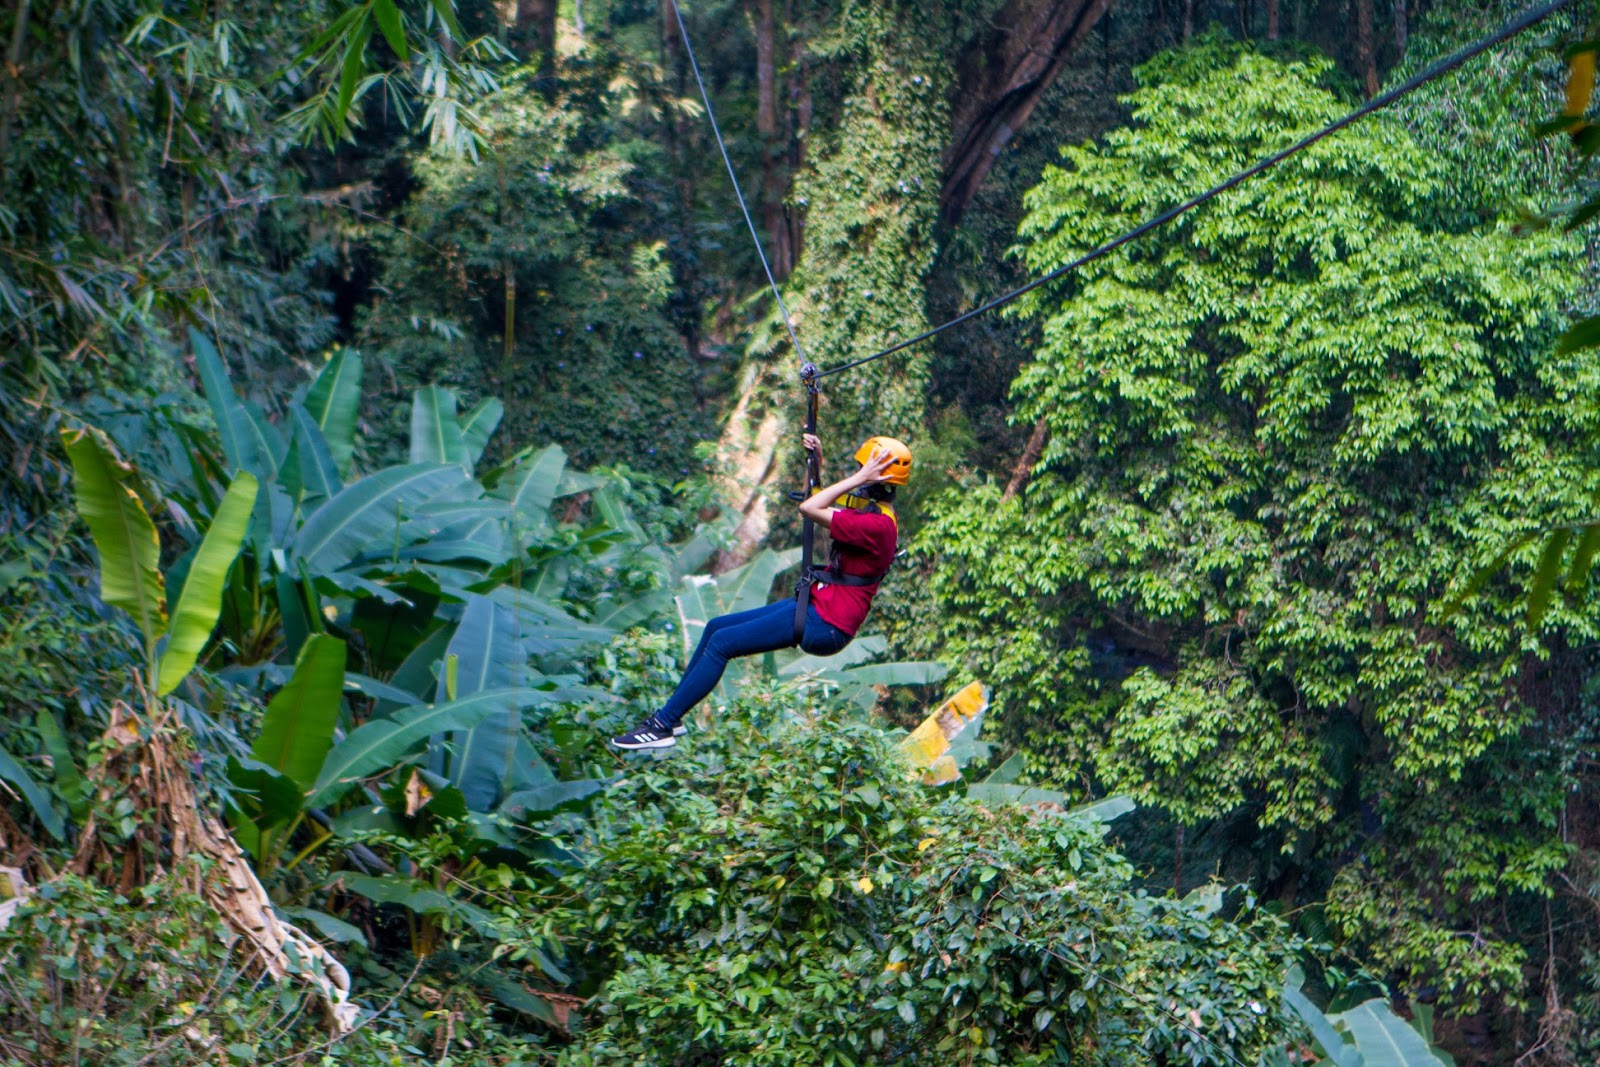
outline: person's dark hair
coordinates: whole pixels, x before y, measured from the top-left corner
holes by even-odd
[[[865,487],[865,494],[867,498],[875,501],[890,502],[894,501],[897,486],[889,483],[876,483]]]

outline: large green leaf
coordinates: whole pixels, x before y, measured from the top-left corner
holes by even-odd
[[[470,598],[445,655],[457,658],[456,698],[463,698],[486,690],[523,684],[527,672],[516,613],[487,597],[475,595]],[[471,811],[489,812],[505,792],[505,785],[513,773],[517,739],[522,729],[519,709],[508,707],[495,712],[471,728],[455,731],[449,738],[450,750],[447,777],[463,794]]]
[[[337,464],[322,433],[309,413],[299,403],[290,403],[289,412],[291,427],[291,445],[280,475],[280,484],[289,495],[303,504],[315,504],[336,494],[343,485]]]
[[[388,468],[352,483],[319,507],[305,521],[289,548],[294,559],[305,561],[317,573],[334,570],[366,551],[382,551],[391,545],[407,509],[438,494],[466,477],[460,467],[451,465],[415,464]]]
[[[635,596],[605,598],[596,603],[592,625],[614,632],[619,632],[640,624],[667,610],[670,600],[666,590],[657,590]]]
[[[413,463],[451,463],[470,469],[467,449],[456,413],[457,399],[454,391],[435,385],[429,385],[416,390],[413,395],[410,443],[410,458]]]
[[[360,405],[363,365],[360,353],[347,349],[336,351],[319,373],[306,394],[303,405],[320,430],[341,475],[348,474],[351,464]]]
[[[1560,577],[1565,551],[1572,537],[1572,528],[1564,527],[1551,532],[1542,551],[1527,597],[1527,619],[1530,627],[1537,627],[1548,610],[1553,591]]]
[[[1317,1044],[1335,1067],[1362,1067],[1362,1056],[1340,1036],[1329,1018],[1308,999],[1300,989],[1301,977],[1299,969],[1294,968],[1283,990],[1284,1000],[1306,1024]]]
[[[269,863],[275,858],[275,830],[294,823],[304,810],[305,793],[301,785],[278,770],[256,759],[229,756],[226,774],[233,787],[228,817],[237,839],[258,860]]]
[[[0,779],[12,786],[32,808],[36,816],[52,837],[59,841],[65,838],[64,823],[60,815],[54,808],[50,793],[17,761],[6,752],[4,748],[0,748]]]
[[[497,690],[442,704],[419,706],[398,711],[392,718],[372,720],[355,730],[329,752],[307,804],[313,807],[323,806],[343,793],[359,779],[393,767],[416,745],[432,734],[469,728],[498,711],[528,706],[541,700],[541,694],[528,690]]]
[[[604,790],[609,782],[599,779],[581,779],[569,781],[558,781],[530,789],[522,790],[508,795],[497,809],[503,814],[518,819],[527,819],[552,813],[567,805],[577,802]]]
[[[799,548],[779,552],[764,550],[743,567],[719,577],[716,586],[721,605],[721,613],[729,614],[754,609],[766,603],[773,583],[779,575],[797,565],[801,554]]]
[[[452,916],[484,936],[496,937],[502,932],[491,913],[466,902],[452,897],[420,880],[397,874],[375,876],[343,871],[338,878],[345,888],[378,903],[397,904],[418,914]]]
[[[1138,804],[1129,797],[1118,795],[1069,809],[1068,815],[1085,817],[1097,822],[1107,823],[1135,810]]]
[[[231,471],[247,470],[264,482],[274,479],[277,466],[260,421],[255,420],[234,391],[219,353],[209,340],[197,330],[191,328],[189,334],[195,357],[196,369],[216,423],[225,458]]]
[[[891,686],[930,685],[943,679],[948,673],[948,668],[943,664],[931,661],[898,661],[882,664],[873,664],[825,673],[823,677],[845,683]]]
[[[1360,1055],[1361,1067],[1440,1067],[1441,1060],[1418,1033],[1392,1010],[1386,1001],[1375,998],[1330,1018],[1333,1023],[1348,1030]]]
[[[295,781],[304,793],[314,786],[333,743],[343,690],[346,647],[342,640],[325,634],[312,634],[300,650],[291,679],[270,701],[262,721],[261,731],[252,747],[252,757]]]
[[[74,469],[77,510],[89,527],[100,559],[101,600],[128,612],[144,634],[147,646],[152,648],[165,623],[164,587],[158,566],[159,544],[153,523],[131,485],[132,469],[115,458],[99,431],[63,429],[62,437]]]
[[[460,422],[462,435],[467,458],[468,470],[474,470],[486,447],[487,443],[503,417],[504,407],[499,399],[491,397],[480,401]]]
[[[393,0],[375,0],[374,9],[374,16],[390,46],[401,63],[406,63],[409,58],[409,47],[405,35],[401,15]]]
[[[1066,807],[1067,797],[1059,791],[1015,784],[981,782],[971,784],[967,790],[967,797],[982,804],[1029,804],[1048,803]]]
[[[496,485],[493,495],[508,502],[520,529],[530,532],[542,530],[551,525],[550,508],[556,495],[566,461],[565,453],[559,446],[551,445],[540,450],[513,470]]]
[[[56,793],[63,799],[74,819],[82,822],[89,817],[92,788],[77,765],[65,734],[52,712],[41,707],[36,714],[36,725],[45,749],[51,761]]]
[[[191,563],[168,628],[168,642],[158,666],[158,695],[166,695],[176,688],[192,668],[216,625],[229,568],[238,554],[249,526],[258,488],[257,479],[247,471],[240,471],[229,486]]]

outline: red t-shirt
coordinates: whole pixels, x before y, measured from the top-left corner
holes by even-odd
[[[841,569],[846,575],[870,577],[884,573],[890,568],[897,549],[897,530],[895,522],[886,515],[839,508],[831,516],[830,534]],[[879,585],[861,586],[830,585],[823,578],[813,588],[812,601],[822,619],[854,637],[867,615]]]

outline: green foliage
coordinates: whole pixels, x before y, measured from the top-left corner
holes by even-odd
[[[1030,715],[1039,752],[1065,781],[1085,772],[1191,823],[1243,816],[1297,858],[1338,854],[1377,817],[1384,832],[1362,844],[1369,877],[1416,903],[1413,918],[1444,934],[1468,924],[1492,948],[1441,960],[1352,917],[1347,931],[1401,973],[1427,977],[1475,1004],[1480,990],[1517,987],[1486,905],[1502,885],[1543,892],[1564,851],[1546,828],[1560,804],[1560,742],[1544,753],[1519,741],[1531,717],[1514,679],[1539,661],[1510,601],[1498,588],[1477,593],[1447,622],[1432,614],[1463,565],[1486,556],[1541,515],[1581,513],[1593,487],[1570,477],[1580,439],[1592,432],[1593,360],[1550,354],[1569,246],[1549,236],[1518,240],[1503,227],[1461,228],[1444,167],[1395,122],[1377,118],[1321,145],[1026,305],[1042,322],[1044,344],[1013,385],[1021,424],[1044,418],[1051,437],[1024,498],[1004,502],[992,485],[947,500],[920,543],[942,557],[932,588],[945,617],[938,638],[995,685],[1001,715]],[[1344,105],[1317,85],[1324,62],[1283,64],[1204,43],[1172,82],[1147,84],[1129,99],[1136,126],[1073,148],[1029,195],[1021,249],[1032,272],[1044,272],[1339,113]],[[1572,641],[1595,632],[1595,616],[1582,605],[1551,615]],[[1481,783],[1504,776],[1528,787],[1486,796]],[[1434,868],[1483,855],[1442,886]]]
[[[666,312],[674,281],[652,202],[639,188],[646,182],[625,140],[587,118],[580,100],[550,100],[526,81],[517,81],[485,105],[493,154],[480,163],[433,154],[414,161],[420,187],[409,202],[406,230],[386,237],[382,283],[387,295],[363,316],[366,343],[381,347],[408,382],[443,382],[476,396],[494,394],[505,403],[505,430],[512,438],[558,442],[582,462],[617,461],[660,473],[686,472],[693,443],[710,432],[709,414],[699,402],[701,372]]]
[[[1293,973],[1283,992],[1285,1001],[1309,1028],[1319,1051],[1338,1067],[1450,1067],[1455,1062],[1431,1042],[1430,1014],[1419,1013],[1418,1018],[1410,1025],[1398,1017],[1383,999],[1372,999],[1330,1016],[1318,1009],[1299,989],[1298,973]],[[1271,1062],[1285,1065],[1291,1061],[1285,1056]]]
[[[1222,1065],[1233,1055],[1248,1061],[1291,1027],[1276,994],[1281,929],[1265,916],[1243,915],[1228,923],[1194,904],[1133,894],[1130,867],[1105,842],[1097,822],[1009,806],[989,811],[961,797],[940,798],[919,785],[876,729],[803,713],[798,703],[767,692],[747,699],[755,718],[731,717],[673,759],[640,765],[608,795],[582,872],[573,877],[576,931],[594,944],[584,964],[612,972],[597,998],[598,1017],[563,1061],[574,1065],[647,1062],[769,1064],[992,1062],[1009,1064],[1173,1062]]]
[[[795,201],[807,211],[807,255],[790,284],[799,294],[797,327],[808,358],[820,366],[848,361],[927,328],[922,287],[937,250],[935,231],[942,178],[941,153],[950,119],[945,93],[951,78],[949,57],[953,4],[846,4],[837,33],[859,55],[851,70],[838,124],[815,150],[819,161],[796,184]],[[882,364],[828,382],[830,433],[850,440],[877,433],[914,438],[924,420],[927,350],[910,350],[892,365]]]

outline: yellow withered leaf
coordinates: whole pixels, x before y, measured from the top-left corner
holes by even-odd
[[[1571,57],[1569,61],[1569,75],[1566,87],[1564,114],[1571,117],[1580,117],[1587,111],[1592,97],[1596,74],[1596,53],[1592,51],[1582,51]]]
[[[925,768],[924,784],[941,784],[959,778],[959,771],[948,755],[951,744],[989,705],[989,691],[981,682],[972,682],[942,704],[901,742],[913,766]]]

